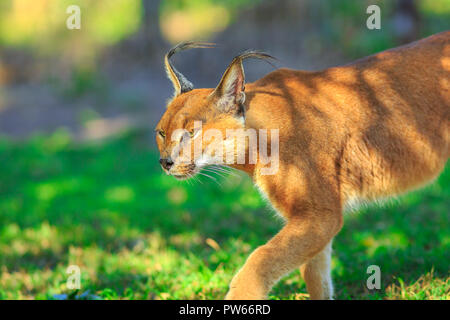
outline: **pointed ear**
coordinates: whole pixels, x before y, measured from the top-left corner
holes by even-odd
[[[275,58],[265,53],[254,51],[247,51],[235,57],[223,75],[218,85],[211,95],[216,99],[216,107],[222,112],[233,112],[239,114],[244,113],[243,104],[245,100],[245,75],[242,63],[246,58],[256,58],[266,60]]]
[[[242,105],[245,100],[245,92],[244,94],[245,86],[245,76],[242,64],[242,61],[239,61],[235,58],[225,72],[219,84],[214,91],[213,94],[217,100],[216,107],[222,112],[228,112],[236,108],[235,112]]]

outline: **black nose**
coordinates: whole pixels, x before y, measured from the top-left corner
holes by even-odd
[[[172,166],[174,164],[171,158],[161,158],[159,161],[163,168],[166,168],[164,169],[169,170]]]

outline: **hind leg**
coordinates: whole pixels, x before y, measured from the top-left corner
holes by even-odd
[[[308,293],[309,293],[312,300],[329,300],[333,298],[333,288],[331,276],[331,240],[325,248],[306,263],[300,267],[301,274],[305,281]]]

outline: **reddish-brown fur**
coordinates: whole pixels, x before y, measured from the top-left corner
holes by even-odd
[[[273,206],[286,220],[285,226],[274,238],[254,251],[232,281],[227,299],[264,299],[272,286],[284,275],[300,266],[312,299],[333,298],[329,263],[332,239],[342,227],[344,206],[354,201],[367,201],[399,194],[424,185],[437,177],[444,167],[449,156],[450,100],[450,32],[444,32],[419,41],[365,58],[346,65],[315,72],[279,69],[254,82],[245,85],[245,128],[279,129],[279,172],[274,175],[260,175],[261,163],[233,166],[248,173]],[[194,120],[202,120],[204,129],[210,127],[222,129],[243,127],[236,116],[236,109],[224,110],[214,107],[223,94],[211,89],[196,89],[176,96],[169,106],[156,129],[165,131],[167,138],[175,128],[191,129]],[[175,143],[158,136],[157,141],[162,157],[168,154]],[[236,68],[235,77],[227,81],[240,84],[239,68],[241,61],[233,61],[229,68]],[[190,168],[175,165],[170,174],[183,175]],[[240,87],[236,85],[237,95]]]

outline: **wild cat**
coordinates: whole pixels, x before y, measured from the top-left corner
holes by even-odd
[[[177,45],[165,56],[165,68],[176,91],[156,129],[156,138],[161,157],[160,162],[164,171],[178,179],[187,179],[222,157],[223,163],[246,172],[277,212],[285,218],[285,226],[269,241],[255,250],[231,282],[226,299],[265,299],[272,286],[283,276],[300,266],[311,299],[332,299],[333,291],[330,270],[331,242],[342,227],[344,206],[353,201],[370,201],[400,194],[422,186],[436,178],[445,166],[449,156],[450,93],[450,32],[444,32],[413,43],[370,56],[346,65],[313,72],[279,69],[252,83],[246,84],[242,62],[246,58],[270,59],[269,55],[253,51],[248,51],[234,58],[215,89],[193,89],[192,85],[170,62],[171,56],[178,51],[190,48],[209,47],[206,43],[188,42]],[[259,156],[253,162],[235,163],[225,160],[237,159],[241,151],[247,160],[255,150],[259,152],[260,144],[251,150],[250,135],[241,140],[227,136],[227,130],[253,130],[260,141],[262,132],[276,130],[278,137],[265,137],[273,154],[275,144],[278,167],[272,174],[264,174],[263,170],[272,165]],[[235,144],[225,152],[212,154],[211,147],[217,152],[218,139],[204,138],[212,129],[225,145]]]

